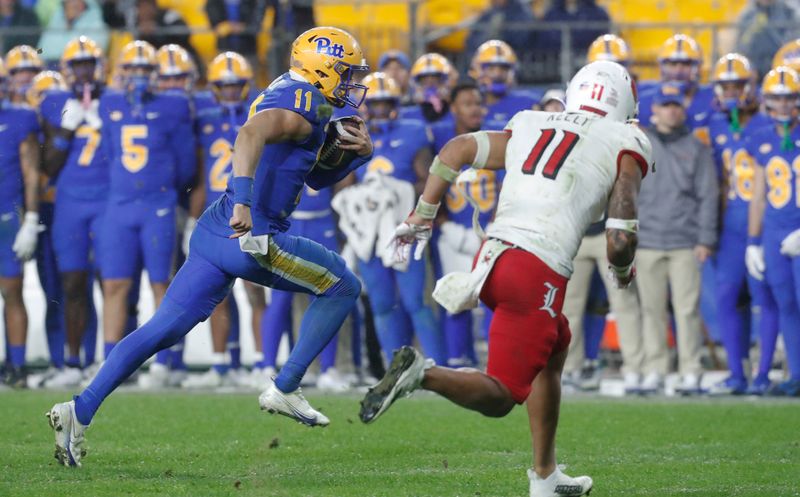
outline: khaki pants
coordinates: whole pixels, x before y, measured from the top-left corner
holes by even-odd
[[[637,281],[643,323],[646,372],[668,373],[668,351],[666,331],[668,327],[667,298],[669,288],[676,325],[677,344],[679,363],[679,373],[684,374],[698,374],[702,373],[701,358],[702,341],[699,303],[701,275],[699,265],[691,249],[659,250],[641,249],[636,253]]]
[[[596,266],[601,273],[608,295],[611,313],[615,316],[623,360],[623,371],[641,373],[644,359],[644,353],[641,329],[638,297],[635,288],[621,290],[613,287],[612,282],[606,278],[608,264],[606,250],[606,237],[604,233],[584,237],[578,252],[573,262],[574,271],[566,290],[563,312],[569,321],[572,334],[572,338],[564,370],[568,372],[579,371],[584,359],[584,337],[583,322],[592,274]]]

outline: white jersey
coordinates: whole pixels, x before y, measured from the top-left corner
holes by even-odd
[[[534,111],[522,111],[515,115],[505,128],[512,133],[506,150],[505,165],[506,172],[494,222],[489,227],[487,235],[517,246],[534,254],[559,274],[569,278],[573,270],[572,263],[585,232],[591,223],[602,220],[612,188],[617,177],[620,160],[624,153],[630,153],[640,163],[644,176],[652,163],[650,142],[636,124],[627,124],[586,113],[550,113]]]

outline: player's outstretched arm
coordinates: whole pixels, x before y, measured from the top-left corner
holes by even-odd
[[[237,238],[252,230],[252,221],[250,210],[253,194],[253,180],[257,166],[265,145],[292,140],[301,141],[308,137],[312,131],[312,125],[301,115],[289,110],[277,108],[269,108],[253,114],[241,128],[235,141],[232,160],[233,164],[234,208],[229,224],[236,232],[230,237]]]
[[[472,164],[474,168],[495,170],[504,168],[506,147],[511,135],[504,131],[481,131],[479,132],[460,135],[448,141],[435,158],[421,197],[426,202],[433,204],[438,204],[461,169],[464,164]],[[480,139],[484,143],[478,144]],[[443,171],[445,174],[436,174]],[[444,166],[445,170],[440,168]]]
[[[607,255],[610,265],[610,269],[619,287],[626,287],[632,280],[635,275],[633,264],[638,238],[637,239],[638,223],[637,202],[642,176],[642,170],[640,165],[632,155],[624,154],[620,162],[619,173],[612,190],[608,205],[608,220],[606,226],[607,248]]]
[[[434,159],[422,194],[419,199],[415,211],[396,229],[394,241],[396,260],[406,260],[410,254],[410,244],[417,242],[414,258],[420,259],[431,235],[433,221],[436,217],[441,200],[451,184],[455,180],[463,164],[471,164],[473,168],[497,170],[504,167],[506,148],[511,135],[504,131],[481,131],[455,137],[448,142]]]

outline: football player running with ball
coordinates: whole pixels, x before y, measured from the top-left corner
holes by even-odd
[[[277,289],[315,295],[302,321],[298,342],[277,377],[259,397],[260,409],[290,417],[309,426],[327,426],[330,420],[307,403],[298,386],[310,363],[337,332],[361,292],[361,284],[339,255],[310,240],[285,234],[289,226],[288,218],[306,184],[316,190],[334,184],[371,158],[372,144],[363,122],[343,126],[347,133],[340,133],[338,147],[357,158],[336,168],[317,163],[318,152],[326,139],[326,127],[332,112],[332,107],[360,106],[366,88],[353,82],[355,73],[367,70],[361,47],[351,35],[337,28],[316,27],[300,35],[292,44],[290,70],[275,80],[252,104],[247,121],[241,128],[234,144],[233,171],[226,193],[203,213],[191,238],[189,256],[174,279],[153,318],[120,342],[113,350],[91,384],[72,401],[56,404],[47,414],[55,434],[57,459],[63,465],[78,466],[83,455],[84,432],[104,399],[151,355],[175,343],[201,321],[228,295],[236,277]]]
[[[573,78],[567,90],[566,112],[558,113],[523,111],[516,114],[503,131],[481,131],[457,136],[445,145],[433,162],[426,186],[414,212],[396,230],[396,247],[400,258],[409,256],[412,243],[417,242],[416,257],[427,242],[441,199],[465,163],[476,169],[506,169],[506,177],[495,217],[471,273],[451,273],[438,282],[433,297],[451,313],[476,306],[478,297],[494,311],[489,333],[488,371],[436,367],[410,346],[396,352],[386,376],[363,398],[360,419],[368,424],[380,416],[395,400],[421,388],[436,392],[461,406],[491,417],[505,417],[516,404],[527,403],[533,442],[533,468],[528,471],[531,497],[584,496],[592,489],[591,477],[568,477],[556,467],[555,438],[559,414],[561,374],[571,336],[562,308],[565,289],[572,270],[572,262],[586,228],[608,211],[606,230],[610,276],[620,288],[629,285],[635,276],[634,259],[637,237],[637,199],[640,183],[651,164],[651,145],[634,121],[639,107],[635,85],[623,66],[606,60],[585,65]]]

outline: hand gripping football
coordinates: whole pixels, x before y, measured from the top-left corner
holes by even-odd
[[[341,142],[340,136],[346,135],[351,136],[349,132],[344,128],[344,123],[354,127],[358,127],[358,120],[348,117],[339,119],[330,121],[326,128],[326,135],[325,140],[318,153],[317,162],[316,166],[325,169],[337,169],[347,167],[357,156],[356,151],[341,149],[339,146]]]

